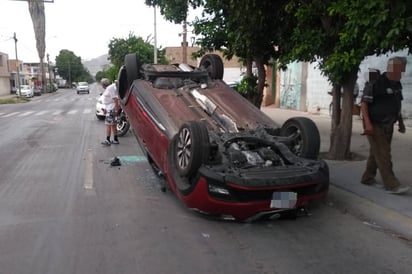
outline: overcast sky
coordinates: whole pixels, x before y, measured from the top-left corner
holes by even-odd
[[[114,0],[110,1],[100,0],[54,0],[54,3],[45,3],[46,25],[46,54],[50,53],[50,60],[53,62],[61,49],[67,49],[72,51],[83,60],[88,60],[108,53],[108,44],[111,38],[126,38],[130,32],[145,39],[149,35],[154,35],[154,10],[144,4],[144,0]],[[0,51],[8,54],[10,59],[15,59],[13,33],[15,32],[18,40],[17,44],[18,58],[25,62],[38,62],[38,56],[36,48],[32,22],[28,8],[28,3],[24,1],[0,0]],[[157,10],[156,22],[157,28],[157,47],[180,46],[182,26],[165,21]],[[189,22],[196,14],[192,12],[189,16]]]

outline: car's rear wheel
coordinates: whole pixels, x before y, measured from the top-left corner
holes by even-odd
[[[191,176],[195,175],[198,169],[205,160],[207,159],[209,151],[209,139],[207,134],[206,136],[207,130],[204,124],[194,121],[190,121],[182,125],[175,139],[176,144],[172,153],[174,153],[174,159],[176,168],[178,172],[181,176],[191,177]]]
[[[213,54],[208,54],[201,58],[199,67],[201,68],[203,67],[208,72],[210,77],[213,79],[223,80],[224,68],[223,62],[219,55]]]
[[[127,78],[127,85],[130,87],[134,80],[135,80],[139,78],[140,76],[140,70],[141,64],[137,57],[137,55],[133,53],[134,54],[127,54],[125,57],[125,63]]]
[[[294,117],[287,120],[283,125],[281,129],[281,136],[288,136],[292,138],[292,142],[289,143],[289,147],[294,154],[300,157],[311,159],[317,159],[319,154],[320,146],[320,135],[318,129],[316,125],[311,119],[304,117]]]

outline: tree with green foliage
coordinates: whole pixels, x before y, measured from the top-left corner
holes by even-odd
[[[269,64],[270,60],[276,59],[277,55],[275,48],[279,24],[275,24],[277,17],[279,7],[283,7],[287,1],[271,1],[251,0],[247,1],[241,0],[224,1],[216,0],[199,1],[151,0],[147,0],[145,4],[159,6],[161,13],[166,19],[176,23],[181,23],[185,21],[189,7],[194,8],[203,7],[203,18],[197,18],[193,23],[194,33],[201,36],[197,43],[202,48],[197,54],[198,57],[208,52],[216,50],[221,50],[226,58],[230,59],[235,55],[246,61],[246,76],[252,79],[252,63],[254,62],[258,71],[258,83],[256,87],[256,91],[250,99],[256,106],[260,108],[263,97],[263,91],[266,81],[266,74],[265,65]],[[246,17],[244,11],[249,11]]]
[[[114,66],[118,70],[124,63],[124,58],[127,54],[132,53],[136,53],[139,60],[143,63],[153,63],[154,57],[154,46],[150,44],[151,37],[150,36],[145,40],[141,37],[136,37],[133,33],[129,33],[129,36],[126,38],[112,38],[109,43],[109,58]],[[157,53],[158,63],[166,64],[167,62],[165,54],[165,50],[160,48]]]
[[[160,12],[166,20],[173,22],[177,24],[180,24],[186,21],[189,8],[195,9],[203,6],[206,0],[145,0],[145,4],[149,6],[156,6],[160,8]]]
[[[56,66],[58,73],[62,78],[66,79],[69,82],[70,86],[72,82],[86,81],[90,82],[92,79],[92,77],[88,71],[83,65],[80,57],[76,56],[73,52],[66,49],[60,51],[58,56],[56,56]]]
[[[377,54],[377,55],[406,48],[411,46],[412,16],[412,7],[406,1],[394,0],[367,0],[363,1],[343,0],[332,0],[326,1],[320,0],[306,1],[289,1],[283,16],[288,25],[293,25],[293,31],[287,28],[280,35],[280,51],[282,63],[288,63],[292,61],[299,61],[318,62],[320,70],[329,80],[333,87],[333,104],[337,106],[342,105],[342,109],[334,108],[330,141],[329,158],[341,160],[351,158],[350,145],[352,129],[353,92],[359,70],[359,66],[366,56]],[[343,89],[342,104],[341,103],[341,88]]]
[[[405,48],[411,49],[412,17],[412,6],[406,0],[366,0],[362,1],[346,0],[303,0],[299,1],[247,0],[220,1],[216,0],[146,0],[146,4],[158,6],[165,18],[176,23],[182,23],[186,18],[189,7],[204,7],[204,17],[194,22],[195,33],[203,36],[199,43],[204,50],[225,49],[227,56],[235,54],[247,61],[250,68],[252,59],[257,64],[259,71],[256,105],[260,106],[260,98],[264,83],[260,76],[266,75],[262,66],[273,58],[279,60],[281,68],[294,61],[317,62],[321,71],[328,79],[334,88],[333,103],[336,106],[342,105],[342,109],[334,107],[329,155],[332,159],[347,159],[351,157],[350,146],[352,127],[353,90],[355,85],[360,64],[366,56],[376,54],[378,55]],[[342,104],[340,91],[343,88]]]
[[[102,71],[97,72],[95,77],[96,81],[100,82],[101,79],[106,78],[110,80],[112,82],[117,79],[119,70],[120,69],[113,65],[108,68]]]

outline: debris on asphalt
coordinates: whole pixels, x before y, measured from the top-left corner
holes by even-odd
[[[115,157],[111,159],[110,164],[112,166],[121,166],[121,163],[119,158],[117,157]]]

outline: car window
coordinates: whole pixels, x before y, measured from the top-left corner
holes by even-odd
[[[79,85],[82,86],[88,85],[88,83],[86,82],[80,82]]]

